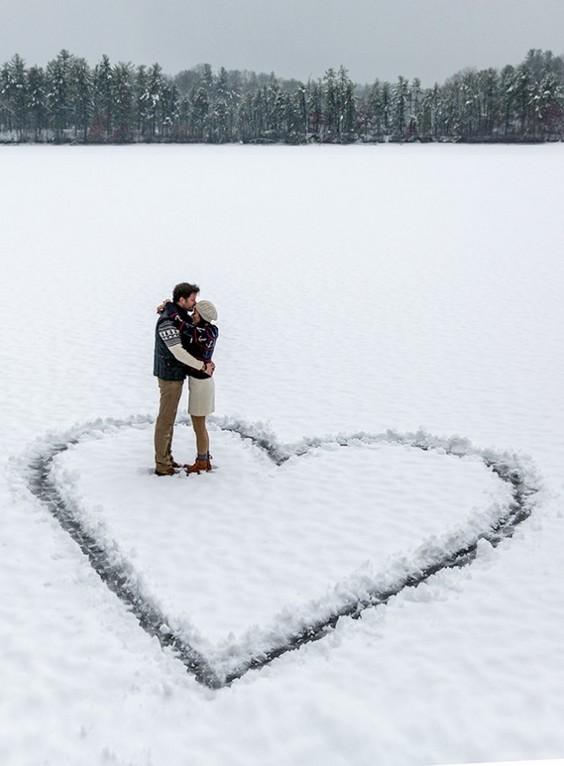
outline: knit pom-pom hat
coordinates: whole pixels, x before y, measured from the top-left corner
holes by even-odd
[[[207,300],[203,300],[196,303],[194,307],[195,311],[199,314],[201,318],[208,322],[217,321],[218,315],[216,308],[212,302]]]

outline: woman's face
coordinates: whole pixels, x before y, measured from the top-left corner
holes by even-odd
[[[193,314],[192,312],[191,323],[194,325],[198,325],[200,321],[200,316],[196,310],[194,309]]]

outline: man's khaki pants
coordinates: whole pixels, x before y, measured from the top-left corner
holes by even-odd
[[[160,406],[155,425],[154,441],[155,451],[155,468],[157,472],[168,472],[172,466],[172,455],[171,451],[174,425],[184,382],[183,380],[173,381],[164,380],[159,378],[158,382],[160,393]]]

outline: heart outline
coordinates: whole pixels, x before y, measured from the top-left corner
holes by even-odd
[[[402,433],[389,430],[383,434],[360,432],[305,439],[293,445],[280,444],[274,435],[260,423],[255,424],[228,417],[210,419],[219,429],[236,433],[263,450],[278,467],[291,457],[302,455],[329,442],[344,447],[354,442],[380,443],[392,446],[409,446],[424,450],[439,450],[443,453],[460,457],[471,455],[480,457],[485,465],[510,487],[511,501],[489,528],[462,538],[458,534],[434,547],[427,545],[419,560],[398,573],[387,586],[367,590],[365,596],[352,599],[306,625],[290,630],[283,640],[273,638],[268,649],[236,660],[228,669],[219,669],[220,663],[192,647],[178,631],[168,627],[169,621],[151,597],[139,588],[134,567],[122,556],[106,549],[82,524],[79,510],[61,496],[51,472],[51,465],[56,456],[89,437],[137,426],[151,426],[154,422],[153,416],[133,416],[127,419],[97,419],[58,434],[49,434],[30,448],[24,458],[24,479],[28,489],[50,512],[78,545],[104,583],[136,617],[140,625],[149,635],[157,637],[163,649],[170,649],[199,683],[216,690],[230,684],[252,669],[259,669],[285,653],[327,635],[342,616],[360,617],[365,610],[386,603],[405,588],[415,587],[442,569],[459,568],[472,563],[481,540],[486,540],[494,547],[513,535],[515,528],[530,516],[538,500],[541,483],[531,460],[513,453],[477,449],[467,439],[456,436],[446,438],[434,436],[422,430],[412,433]],[[182,418],[178,423],[186,424],[188,419]]]

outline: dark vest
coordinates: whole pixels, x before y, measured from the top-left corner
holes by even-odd
[[[177,360],[169,350],[159,334],[159,331],[164,322],[170,322],[170,316],[173,312],[179,314],[187,319],[189,315],[182,309],[172,302],[167,304],[164,310],[157,320],[155,332],[154,365],[153,374],[163,380],[185,380],[188,370],[187,366]]]

